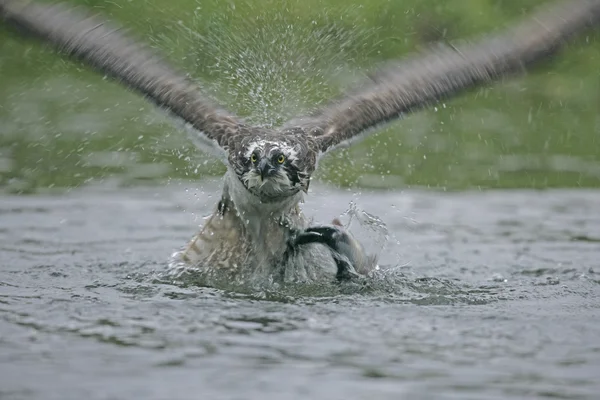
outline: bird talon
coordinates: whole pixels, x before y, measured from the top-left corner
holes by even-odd
[[[292,245],[295,246],[312,243],[323,243],[323,235],[317,232],[308,232],[304,232],[295,234],[292,238]]]
[[[340,227],[336,226],[313,226],[301,231],[294,231],[290,240],[290,244],[292,248],[305,244],[316,243],[320,243],[328,246],[332,253],[333,257],[338,269],[336,277],[339,281],[343,281],[362,276],[355,269],[362,264],[366,256],[362,247],[358,241]]]

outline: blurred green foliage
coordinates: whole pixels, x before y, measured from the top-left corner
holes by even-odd
[[[173,64],[198,79],[207,95],[254,123],[276,125],[335,96],[384,61],[402,57],[431,42],[453,41],[500,29],[544,1],[534,0],[371,0],[357,3],[344,0],[182,0],[72,1],[96,9],[127,27],[162,52]],[[598,34],[581,37],[555,60],[525,76],[480,89],[386,126],[379,133],[348,149],[335,152],[321,163],[317,178],[340,186],[400,188],[408,186],[423,186],[447,189],[494,188],[599,187],[600,181],[600,50]],[[63,58],[36,41],[18,36],[13,30],[0,27],[0,186],[16,193],[51,187],[71,187],[115,175],[126,185],[140,181],[161,182],[172,178],[195,179],[224,173],[223,165],[194,148],[179,127],[142,99],[80,64]]]

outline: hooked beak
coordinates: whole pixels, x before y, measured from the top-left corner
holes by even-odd
[[[275,170],[272,166],[267,159],[261,159],[257,167],[257,169],[259,172],[262,180],[264,181],[266,177],[272,176],[274,174]]]

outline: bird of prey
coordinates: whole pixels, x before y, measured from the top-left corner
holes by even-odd
[[[420,53],[407,60],[390,63],[361,86],[308,115],[295,118],[277,129],[251,126],[229,112],[207,101],[194,83],[153,51],[118,27],[80,7],[58,4],[52,5],[20,0],[0,0],[0,15],[4,21],[51,44],[63,53],[85,62],[99,72],[109,75],[185,123],[196,146],[219,156],[227,167],[220,200],[200,231],[177,256],[182,265],[194,267],[208,275],[241,282],[318,282],[325,279],[340,280],[363,276],[375,267],[376,259],[366,254],[359,242],[336,221],[328,225],[311,226],[299,208],[320,158],[338,146],[347,144],[384,123],[467,90],[522,71],[532,64],[550,56],[571,37],[600,22],[600,0],[564,0],[543,7],[521,22],[497,34],[447,47],[440,46]]]

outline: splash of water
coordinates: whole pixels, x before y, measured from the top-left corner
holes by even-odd
[[[387,226],[383,220],[375,215],[368,212],[360,208],[356,202],[351,201],[348,208],[341,214],[340,219],[345,229],[351,232],[361,243],[368,254],[375,256],[379,258],[387,244],[390,238]]]
[[[346,81],[354,82],[359,66],[366,63],[374,50],[372,38],[377,29],[366,29],[340,17],[339,8],[335,13],[325,10],[311,20],[300,16],[279,5],[253,10],[256,15],[249,17],[234,8],[208,19],[200,8],[189,26],[181,23],[175,27],[175,34],[153,38],[161,48],[188,48],[184,62],[198,76],[207,78],[203,90],[246,119],[250,123],[268,127],[280,125],[299,113],[303,113],[337,94]],[[191,44],[182,46],[180,39]]]

